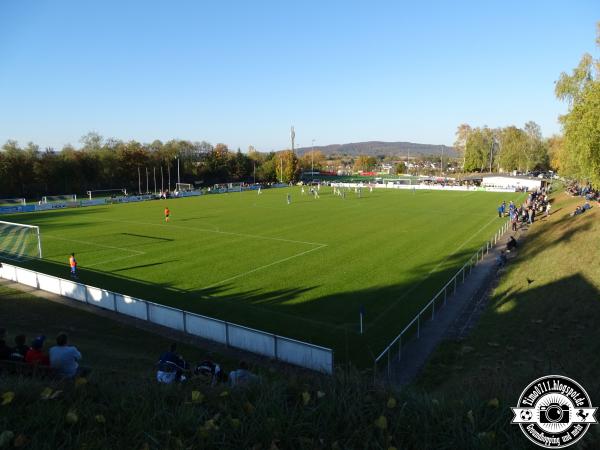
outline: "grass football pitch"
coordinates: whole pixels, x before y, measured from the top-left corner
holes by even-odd
[[[336,363],[350,360],[362,367],[372,364],[373,359],[415,314],[503,223],[495,211],[499,202],[519,199],[517,194],[476,192],[385,190],[363,191],[360,199],[352,190],[344,199],[333,195],[331,188],[321,188],[319,200],[302,194],[299,187],[236,193],[5,216],[1,220],[38,225],[41,229],[44,259],[40,261],[22,261],[20,265],[68,278],[68,255],[75,251],[80,267],[80,280],[84,283],[294,338],[334,348]],[[365,312],[364,335],[359,335],[359,312],[362,306]],[[163,212],[166,205],[171,209],[171,222],[165,224]],[[289,206],[285,200],[288,192],[293,200]]]

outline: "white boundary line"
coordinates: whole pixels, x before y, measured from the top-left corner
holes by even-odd
[[[199,232],[204,232],[228,235],[264,240],[268,240],[284,242],[301,244],[319,246],[328,246],[324,243],[303,241],[257,235],[248,234],[224,231],[201,228],[189,227],[178,225],[173,225],[172,223],[166,224],[149,223],[145,222],[130,221],[126,221],[111,219],[101,219],[105,221],[134,224],[137,225],[146,225],[163,227],[184,229]]]
[[[219,285],[232,280],[236,279],[267,268],[290,260],[304,255],[314,251],[319,250],[327,246],[326,244],[311,249],[273,262],[248,271],[228,278],[200,289],[208,289]]]
[[[452,256],[456,253],[476,236],[480,233],[494,221],[498,218],[495,217],[481,227],[477,232],[473,234],[466,240],[456,249],[448,255],[441,261],[432,269],[428,273],[426,277],[421,280],[416,284],[412,287],[406,291],[398,298],[380,313],[374,320],[368,323],[369,326],[373,326],[375,324],[386,314],[397,305],[397,303],[405,298],[424,283],[424,282],[428,280],[431,275],[443,264]]]

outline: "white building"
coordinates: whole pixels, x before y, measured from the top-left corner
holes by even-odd
[[[492,175],[488,176],[483,176],[481,186],[490,187],[522,189],[526,189],[530,191],[538,189],[547,183],[547,180],[536,178],[521,176],[499,175]]]

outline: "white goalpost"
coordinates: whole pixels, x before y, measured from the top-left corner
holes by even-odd
[[[26,199],[24,198],[8,198],[4,199],[0,199],[0,207],[3,206],[12,206],[21,205],[25,206],[26,204]]]
[[[116,195],[123,195],[128,196],[126,187],[121,189],[113,189],[99,190],[95,190],[87,191],[86,194],[91,201],[93,197],[110,197]]]
[[[42,197],[41,203],[44,204],[58,202],[72,202],[77,201],[77,195],[75,194],[68,194],[66,195],[62,195],[46,196]]]
[[[29,258],[42,258],[42,254],[41,237],[39,227],[31,225],[0,221],[0,255],[10,259]]]
[[[189,192],[194,190],[193,187],[193,185],[188,183],[176,183],[175,190],[181,192]]]

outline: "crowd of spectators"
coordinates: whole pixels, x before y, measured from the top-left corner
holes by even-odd
[[[566,190],[573,197],[577,196],[582,197],[586,200],[583,205],[578,205],[574,211],[570,213],[570,216],[576,216],[582,214],[586,211],[592,208],[592,203],[596,201],[599,207],[600,205],[600,191],[595,189],[588,185],[581,185],[577,183],[573,183],[568,185]]]
[[[87,374],[87,370],[79,365],[82,355],[76,347],[68,344],[68,336],[64,333],[60,333],[56,338],[56,345],[49,348],[47,352],[44,349],[46,337],[42,335],[35,337],[28,346],[27,343],[27,337],[21,334],[14,337],[14,346],[9,346],[6,341],[7,334],[5,329],[0,329],[0,361],[10,361],[52,368],[57,376],[63,378],[73,378]]]
[[[509,216],[511,223],[511,229],[516,232],[520,227],[526,224],[533,224],[536,218],[542,215],[545,217],[550,216],[551,206],[550,200],[548,195],[549,191],[543,187],[528,194],[527,198],[521,205],[517,205],[512,201],[507,205],[505,201],[500,204],[497,209],[499,217]]]

